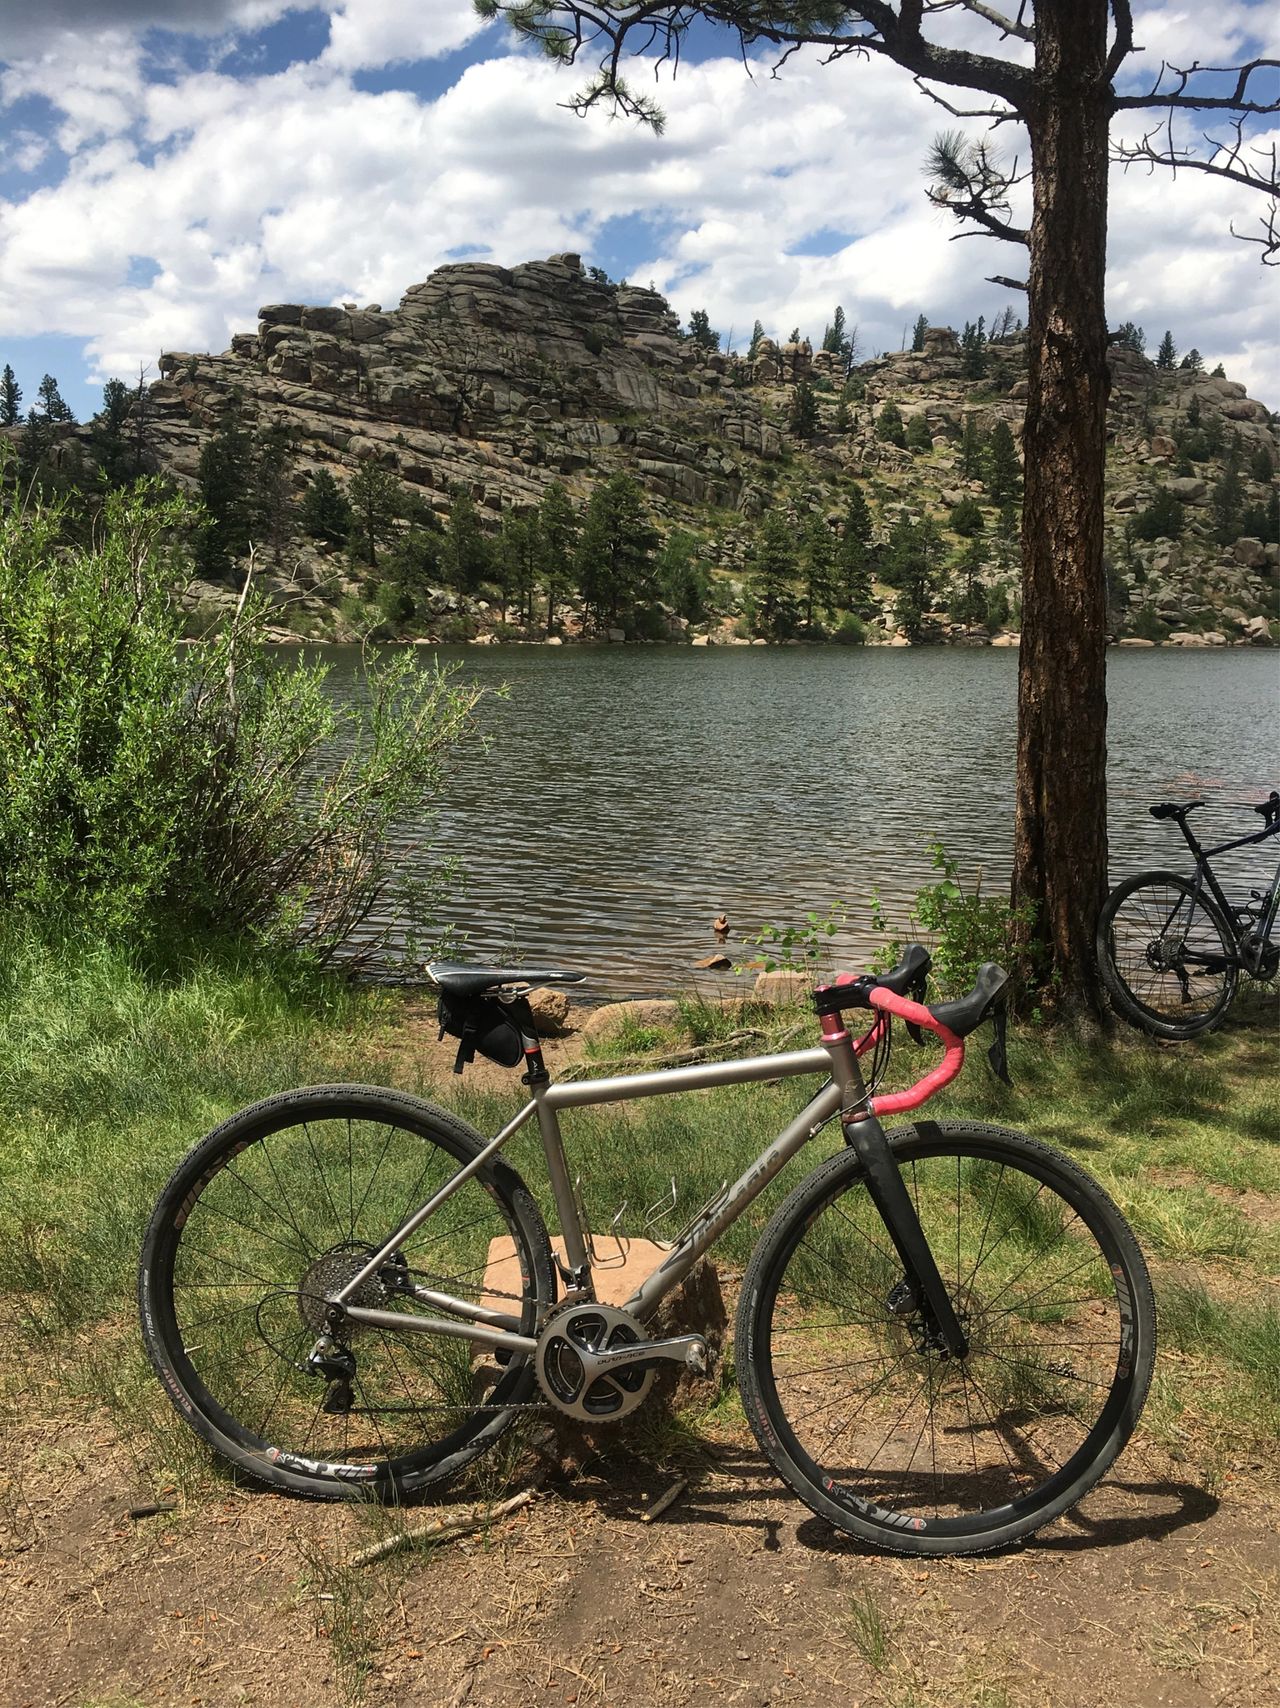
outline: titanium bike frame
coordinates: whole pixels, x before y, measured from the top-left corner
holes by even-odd
[[[863,1161],[870,1196],[903,1263],[905,1279],[928,1310],[948,1352],[959,1357],[968,1349],[966,1340],[878,1117],[917,1108],[961,1070],[965,1046],[924,1005],[873,986],[867,1002],[878,1013],[870,1030],[855,1044],[838,1012],[822,1015],[822,1045],[806,1050],[558,1084],[550,1083],[537,1037],[521,1026],[531,1100],[484,1148],[422,1205],[330,1300],[346,1320],[386,1329],[428,1332],[468,1340],[481,1347],[533,1354],[538,1337],[521,1333],[518,1317],[426,1288],[410,1287],[410,1296],[450,1315],[430,1317],[349,1304],[351,1297],[446,1200],[490,1161],[531,1118],[537,1119],[565,1249],[565,1303],[595,1302],[589,1239],[567,1164],[559,1122],[559,1110],[801,1075],[824,1074],[826,1082],[736,1181],[714,1194],[622,1307],[643,1321],[806,1143],[839,1113],[847,1140]],[[870,1099],[857,1059],[885,1035],[893,1015],[934,1032],[945,1046],[945,1060],[907,1091]]]

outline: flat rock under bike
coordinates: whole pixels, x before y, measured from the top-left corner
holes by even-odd
[[[961,1070],[965,1040],[989,1014],[999,1020],[992,1064],[1003,1071],[1003,971],[988,963],[965,998],[926,1007],[927,951],[913,944],[898,967],[878,977],[841,976],[813,993],[822,1036],[813,1049],[552,1084],[528,1006],[528,990],[580,974],[435,964],[443,1025],[460,1038],[458,1069],[478,1051],[524,1071],[529,1102],[488,1140],[443,1108],[386,1088],[336,1085],[290,1091],[241,1110],[197,1144],[164,1187],[144,1240],[138,1293],[146,1349],[177,1411],[239,1471],[274,1487],[317,1498],[414,1499],[455,1476],[528,1409],[549,1407],[594,1424],[625,1416],[646,1399],[657,1363],[703,1368],[706,1348],[697,1334],[654,1340],[645,1329],[659,1304],[794,1155],[838,1117],[846,1144],[800,1182],[769,1220],[745,1273],[736,1319],[736,1374],[748,1420],[769,1463],[808,1506],[835,1526],[878,1548],[919,1555],[971,1554],[1023,1539],[1077,1502],[1104,1474],[1133,1432],[1147,1392],[1155,1351],[1155,1310],[1146,1266],[1133,1234],[1106,1193],[1075,1162],[1027,1136],[970,1121],[922,1121],[885,1132],[882,1118],[916,1109]],[[621,1308],[595,1300],[592,1242],[565,1157],[558,1116],[565,1109],[808,1074],[822,1081],[807,1103],[738,1178],[712,1195]],[[500,1151],[530,1120],[538,1126],[566,1257],[555,1259],[541,1212]],[[906,1092],[877,1094],[896,1018],[942,1042],[944,1060]],[[850,1010],[870,1011],[870,1030],[855,1042],[843,1020]]]

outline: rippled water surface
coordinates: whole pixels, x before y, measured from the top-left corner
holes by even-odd
[[[874,888],[895,921],[931,872],[925,841],[936,833],[969,880],[980,865],[990,887],[1007,882],[1012,835],[1017,654],[1003,649],[511,648],[438,650],[468,678],[508,691],[481,704],[489,751],[474,742],[456,759],[434,829],[405,836],[405,861],[412,870],[441,848],[461,856],[466,889],[447,914],[473,960],[503,956],[588,970],[594,997],[690,987],[693,963],[716,949],[711,921],[727,912],[735,949],[767,923],[792,924],[845,900],[850,921],[836,941],[843,961],[855,965],[874,942],[867,906]],[[1148,803],[1204,795],[1215,804],[1196,821],[1225,837],[1258,821],[1217,809],[1280,785],[1280,655],[1268,651],[1184,652],[1112,651],[1109,660],[1110,833],[1113,877],[1147,864],[1188,866],[1178,830],[1149,819]],[[332,650],[334,691],[349,695],[356,679],[356,655]],[[1274,870],[1275,843],[1232,870],[1238,881]]]

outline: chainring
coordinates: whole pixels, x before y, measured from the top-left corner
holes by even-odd
[[[649,1339],[638,1319],[619,1307],[594,1303],[567,1303],[560,1306],[547,1321],[539,1337],[534,1360],[537,1379],[542,1392],[556,1409],[582,1423],[615,1422],[636,1409],[646,1397],[654,1379],[654,1366],[620,1367],[590,1379],[578,1350],[597,1354],[631,1345],[639,1347]]]

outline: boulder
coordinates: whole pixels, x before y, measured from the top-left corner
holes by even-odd
[[[1241,537],[1234,542],[1233,555],[1237,563],[1250,568],[1260,568],[1267,563],[1267,553],[1262,541],[1253,537]]]
[[[679,1006],[676,1001],[667,999],[635,999],[604,1005],[591,1013],[581,1028],[581,1037],[587,1041],[606,1038],[628,1026],[645,1027],[674,1027],[679,1021]]]
[[[561,987],[540,987],[530,993],[528,999],[535,1023],[540,1034],[556,1035],[566,1030],[571,1007],[569,997]]]
[[[817,979],[815,974],[787,969],[759,972],[753,988],[753,997],[756,1001],[777,1005],[782,1005],[798,1000],[814,988]]]

